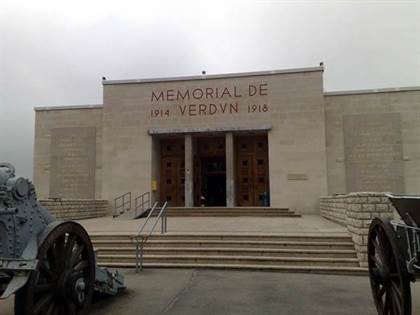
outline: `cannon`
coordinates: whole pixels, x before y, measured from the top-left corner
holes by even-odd
[[[411,315],[411,283],[417,280],[420,276],[420,197],[412,196],[400,196],[388,194],[387,196],[399,214],[401,218],[392,220],[380,218],[373,219],[369,228],[367,251],[370,283],[374,301],[379,315]]]
[[[78,223],[71,221],[58,221],[38,202],[34,186],[29,180],[15,175],[15,169],[10,163],[0,163],[0,300],[15,295],[15,315],[68,314],[86,314],[94,293],[114,295],[124,288],[124,278],[118,271],[112,272],[106,269],[97,267],[95,260],[95,255],[91,241],[85,229]]]

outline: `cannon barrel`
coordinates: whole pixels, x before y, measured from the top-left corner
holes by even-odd
[[[45,314],[52,310],[56,313],[63,314],[83,314],[88,308],[95,290],[102,293],[114,295],[120,290],[124,288],[123,277],[118,271],[114,273],[96,266],[95,257],[91,241],[86,231],[80,224],[70,221],[58,221],[38,202],[34,185],[27,179],[16,176],[14,167],[7,163],[0,163],[0,299],[4,299],[15,293],[15,313],[21,315]]]

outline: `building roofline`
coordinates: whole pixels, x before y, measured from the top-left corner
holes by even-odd
[[[411,86],[413,87],[408,87],[388,88],[373,89],[359,90],[339,91],[324,92],[325,97],[326,96],[342,96],[346,95],[367,94],[381,93],[396,92],[416,91],[420,91],[420,86]]]
[[[101,104],[97,104],[93,105],[77,105],[63,106],[59,106],[39,107],[34,107],[34,111],[46,111],[65,110],[85,109],[96,109],[103,108],[103,105]]]
[[[167,77],[153,78],[139,79],[117,80],[102,80],[102,85],[134,84],[145,83],[167,82],[176,81],[203,80],[211,79],[228,78],[258,76],[295,73],[308,72],[324,71],[324,66],[319,66],[317,67],[298,68],[279,70],[250,72],[234,73],[221,74],[207,75],[183,76],[175,77]]]

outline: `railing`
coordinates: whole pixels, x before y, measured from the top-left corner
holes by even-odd
[[[150,192],[146,192],[141,195],[135,198],[134,202],[135,216],[136,218],[143,213],[148,209],[150,208],[151,203]],[[139,210],[141,210],[140,214],[139,211]]]
[[[167,206],[167,202],[164,203],[162,207],[158,207],[159,203],[155,202],[150,211],[145,221],[139,230],[138,234],[132,237],[132,242],[135,242],[136,248],[136,273],[143,268],[143,256],[144,246],[147,241],[154,231],[155,228],[160,218],[161,222],[161,234],[167,233],[167,217],[166,212]],[[160,210],[150,231],[150,232],[144,235],[142,234],[144,229],[152,216],[155,210],[159,210]]]
[[[128,192],[124,194],[115,198],[114,201],[114,213],[113,217],[116,217],[127,211],[129,211],[131,208],[131,192]]]

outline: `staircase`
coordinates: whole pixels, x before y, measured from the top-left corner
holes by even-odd
[[[303,272],[333,274],[367,274],[367,269],[359,267],[354,246],[348,234],[327,235],[323,234],[301,235],[280,234],[276,235],[247,235],[227,234],[169,233],[162,235],[154,235],[146,242],[144,250],[144,267],[183,268],[208,268],[231,269],[266,270],[289,272]],[[135,267],[135,246],[131,242],[129,234],[92,234],[91,239],[98,254],[97,258],[99,266],[118,267]]]
[[[240,216],[263,217],[298,217],[302,216],[289,209],[285,208],[257,207],[169,207],[166,212],[166,216],[177,217],[204,217],[208,216],[215,217],[233,217]]]

